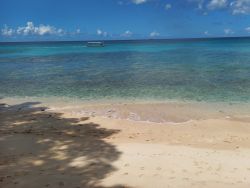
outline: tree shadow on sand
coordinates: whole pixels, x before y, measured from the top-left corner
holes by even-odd
[[[51,112],[45,107],[40,107],[38,102],[29,102],[11,106],[4,104],[0,104],[0,173],[0,187],[23,187],[27,188],[32,187],[53,187],[51,188],[62,187],[72,188],[103,187],[100,184],[105,177],[116,170],[112,165],[112,162],[116,161],[121,154],[115,146],[104,140],[109,138],[119,131],[102,128],[97,124],[89,122],[88,118],[62,118],[63,114]],[[115,185],[111,187],[126,187],[121,185]]]

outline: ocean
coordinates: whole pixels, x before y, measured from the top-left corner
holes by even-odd
[[[82,41],[72,42],[34,42],[12,43],[0,43],[0,98],[9,97],[62,97],[75,98],[83,100],[143,100],[166,101],[172,100],[183,101],[226,102],[250,102],[250,38],[220,38],[216,39],[163,40],[117,41],[105,41],[105,47],[86,47],[86,42]]]

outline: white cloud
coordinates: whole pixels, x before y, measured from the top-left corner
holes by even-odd
[[[231,35],[235,33],[230,29],[226,28],[228,29],[224,29],[224,33],[227,35]]]
[[[47,25],[48,26],[42,25],[40,25],[40,26],[36,28],[35,26],[35,32],[36,32],[40,35],[50,34],[54,34],[57,33],[56,29],[54,27]],[[61,29],[60,32],[62,32]]]
[[[132,0],[132,3],[137,4],[137,5],[140,4],[146,3],[148,0]]]
[[[67,33],[62,29],[58,29],[56,33],[56,34],[61,35],[63,35]]]
[[[209,32],[207,31],[204,32],[205,35],[209,35]]]
[[[165,7],[166,10],[168,10],[172,8],[172,5],[170,4],[166,4]]]
[[[207,8],[211,10],[225,8],[226,7],[228,3],[227,0],[212,0],[207,4]]]
[[[130,31],[129,30],[125,31],[122,35],[121,33],[121,36],[126,37],[130,37],[134,34]]]
[[[76,34],[78,34],[82,31],[80,29],[76,29]]]
[[[148,35],[151,37],[156,37],[160,35],[161,34],[155,31],[152,32]]]
[[[230,10],[233,15],[242,14],[250,14],[250,0],[209,0],[207,4],[206,3],[206,7],[204,6],[206,2],[205,0],[186,0],[191,3],[196,3],[198,8],[198,9],[207,11],[204,9],[213,10],[226,8]]]
[[[1,30],[1,34],[4,36],[12,36],[15,32],[16,31],[11,28],[7,28],[9,27],[6,25],[3,26],[5,27]]]
[[[108,34],[107,32],[100,30],[102,29],[97,29],[97,35],[106,37]]]
[[[250,32],[250,27],[248,27],[246,28],[245,29],[249,34]]]
[[[231,2],[230,5],[232,9],[232,13],[235,15],[236,14],[249,14],[250,12],[250,0],[235,0]]]
[[[22,35],[41,35],[39,36],[48,35],[53,35],[51,34],[58,35],[63,35],[64,33],[65,32],[61,29],[57,29],[53,26],[47,25],[40,24],[42,25],[36,26],[32,23],[34,22],[27,22],[26,26],[22,27],[18,27],[16,31],[17,34]]]
[[[101,35],[102,33],[103,32],[99,29],[97,29],[97,35]]]

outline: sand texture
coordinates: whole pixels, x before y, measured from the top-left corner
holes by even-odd
[[[40,188],[49,187],[53,188],[62,187],[72,188],[105,187],[156,187],[163,188],[167,187],[180,188],[200,187],[237,188],[250,188],[250,117],[247,110],[240,111],[227,107],[223,109],[213,108],[202,108],[196,105],[187,107],[180,105],[174,108],[172,103],[167,108],[161,105],[145,104],[102,106],[95,105],[81,106],[77,107],[44,103],[33,101],[11,101],[0,99],[0,188]],[[116,111],[119,116],[112,116]],[[158,121],[160,116],[165,121]]]

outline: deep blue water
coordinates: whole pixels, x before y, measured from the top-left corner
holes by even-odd
[[[45,96],[56,96],[75,97],[83,99],[123,99],[180,100],[215,101],[228,102],[233,101],[250,102],[250,38],[228,38],[228,39],[183,40],[135,41],[120,41],[106,42],[104,48],[91,48],[85,47],[85,42],[51,42],[29,43],[0,43],[0,97]]]

